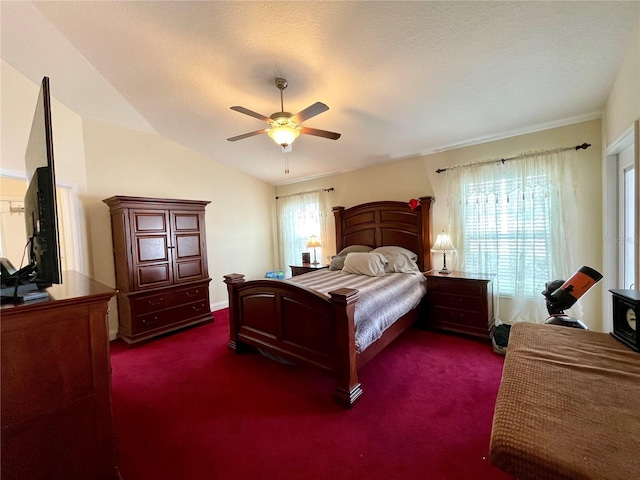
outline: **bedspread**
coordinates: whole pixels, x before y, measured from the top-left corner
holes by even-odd
[[[522,480],[551,480],[628,480],[640,477],[640,355],[625,346],[607,334],[566,327],[517,322],[512,328],[499,393],[496,403],[490,449],[491,463]]]
[[[325,269],[296,276],[288,280],[311,288],[328,297],[328,292],[341,288],[356,288],[360,293],[354,313],[354,319],[356,331],[356,351],[360,353],[381,336],[384,331],[399,318],[417,306],[426,292],[426,281],[422,273],[390,273],[380,277],[372,277],[364,275],[350,274]]]

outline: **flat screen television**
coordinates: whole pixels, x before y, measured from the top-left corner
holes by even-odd
[[[48,286],[62,283],[56,193],[53,140],[49,78],[44,76],[35,111],[25,157],[25,161],[28,189],[24,199],[26,231],[30,254],[30,262],[34,269],[33,280],[41,286]]]
[[[25,163],[28,187],[24,200],[24,208],[27,244],[25,248],[28,253],[27,264],[11,273],[12,264],[4,259],[2,273],[2,297],[6,300],[11,289],[15,300],[25,299],[23,293],[62,283],[56,192],[49,78],[43,77],[25,156]]]

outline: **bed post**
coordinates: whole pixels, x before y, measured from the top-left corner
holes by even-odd
[[[240,324],[240,320],[237,316],[240,314],[239,301],[239,297],[237,289],[237,286],[244,283],[244,275],[233,273],[235,274],[224,275],[224,281],[227,285],[229,301],[229,323],[230,331],[228,345],[229,349],[236,351],[237,347],[237,335]]]
[[[422,227],[422,245],[423,253],[422,251],[423,261],[423,271],[429,271],[432,267],[432,257],[430,249],[432,240],[431,235],[432,230],[431,207],[434,200],[433,197],[428,196],[424,197],[419,197],[421,208],[421,213],[422,217],[421,221]]]
[[[355,303],[358,298],[358,289],[341,288],[334,291],[329,292],[336,329],[336,349],[335,353],[336,387],[335,395],[337,402],[346,407],[351,407],[362,394],[361,384],[358,382],[356,354],[354,317]]]
[[[332,210],[334,214],[335,226],[336,248],[336,253],[340,252],[345,246],[343,243],[344,239],[342,233],[342,221],[341,216],[346,207],[340,206],[333,206]]]

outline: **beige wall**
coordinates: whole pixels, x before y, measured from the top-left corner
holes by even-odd
[[[615,77],[615,81],[610,91],[604,114],[603,125],[603,131],[604,139],[602,144],[606,147],[612,143],[640,117],[640,18],[634,32],[631,36],[629,44],[626,49],[622,63]]]
[[[578,181],[580,186],[579,195],[580,211],[575,213],[580,217],[581,227],[578,232],[567,232],[579,243],[575,257],[579,265],[588,265],[598,270],[602,268],[601,156],[602,152],[600,120],[585,122],[448,151],[399,161],[356,171],[309,181],[276,187],[276,194],[281,195],[320,188],[334,187],[335,191],[331,193],[331,204],[349,207],[364,202],[380,200],[393,200],[404,201],[421,196],[434,196],[433,215],[434,233],[448,227],[449,213],[446,200],[447,194],[446,173],[436,174],[435,169],[491,159],[507,158],[528,151],[550,149],[586,143],[593,145],[588,149],[580,151],[579,156],[582,167]],[[601,330],[601,296],[596,285],[591,293],[580,299],[585,312],[599,312],[594,315],[585,314],[584,320],[592,329]],[[434,265],[440,269],[441,258],[435,258]],[[326,253],[335,254],[335,244],[333,250]],[[455,268],[455,257],[451,260]]]
[[[9,197],[13,198],[22,199],[24,196],[27,190],[25,181],[21,179],[17,179],[6,177],[0,177],[0,191],[2,197]]]
[[[15,172],[24,175],[24,157],[36,105],[40,89],[40,84],[34,84],[2,59],[0,67],[1,131],[2,145],[0,161],[3,172]],[[75,185],[80,193],[86,191],[86,175],[84,161],[84,151],[82,118],[55,99],[55,79],[50,79],[52,116],[55,151],[54,155],[57,181]]]
[[[227,295],[222,278],[224,274],[237,272],[246,274],[249,278],[263,276],[266,271],[276,268],[274,259],[273,220],[275,203],[273,187],[162,137],[83,119],[54,99],[56,79],[51,79],[53,131],[57,181],[71,188],[77,195],[78,222],[82,224],[80,247],[86,255],[84,273],[110,286],[116,285],[112,253],[108,207],[101,200],[114,195],[134,195],[211,201],[206,210],[206,222],[211,301],[214,307],[226,306]],[[24,155],[40,86],[33,83],[12,67],[2,60],[0,92],[1,103],[1,142],[0,173],[5,176],[24,176]],[[112,338],[117,330],[117,304],[112,300],[110,322],[110,331]]]

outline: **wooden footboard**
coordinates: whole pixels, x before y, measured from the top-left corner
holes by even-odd
[[[280,280],[262,279],[245,282],[244,276],[239,274],[225,275],[229,298],[230,336],[228,345],[230,349],[240,352],[251,346],[292,361],[317,366],[336,373],[335,398],[341,404],[348,407],[354,404],[363,392],[357,376],[357,359],[355,341],[354,310],[358,295],[358,290],[344,288],[329,292],[329,299],[318,293],[303,286]]]

